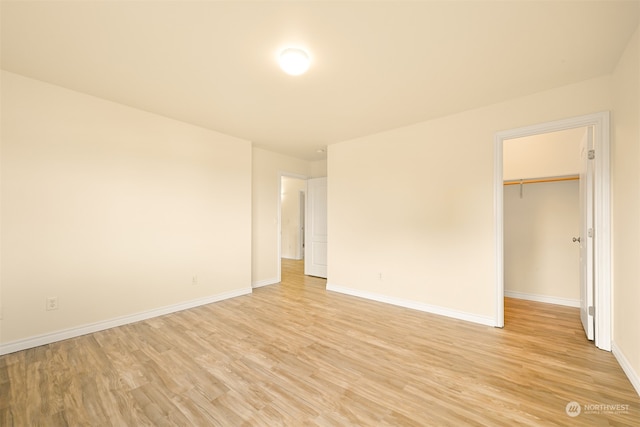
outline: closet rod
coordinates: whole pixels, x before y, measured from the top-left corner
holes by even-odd
[[[566,181],[579,180],[579,175],[573,175],[569,176],[565,176],[544,178],[529,179],[517,180],[504,181],[504,185],[512,185],[529,184],[536,183],[555,182]]]

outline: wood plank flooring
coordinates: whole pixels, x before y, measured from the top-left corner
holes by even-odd
[[[509,299],[506,305],[506,329],[495,329],[325,291],[325,280],[303,276],[301,262],[283,261],[283,283],[254,290],[253,294],[0,357],[0,426],[370,426],[640,426],[640,399],[610,352],[598,350],[584,338],[576,309]],[[571,400],[580,403],[582,413],[572,418],[564,410]],[[594,405],[621,405],[615,411]]]

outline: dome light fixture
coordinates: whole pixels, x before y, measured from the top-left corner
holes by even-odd
[[[286,48],[279,54],[279,63],[284,72],[290,75],[296,76],[304,73],[308,70],[310,63],[310,59],[308,54],[304,50],[296,48]]]

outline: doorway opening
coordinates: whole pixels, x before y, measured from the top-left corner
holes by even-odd
[[[510,173],[503,164],[505,143],[514,139],[580,128],[589,128],[593,130],[593,204],[593,255],[593,307],[592,312],[596,347],[611,351],[611,271],[610,238],[611,223],[610,216],[609,121],[609,112],[603,112],[584,116],[500,132],[495,136],[495,164],[494,185],[496,244],[496,305],[495,326],[504,327],[505,265],[505,197],[503,189],[506,173]],[[522,182],[519,188],[524,191]]]
[[[554,310],[579,320],[582,295],[581,279],[588,279],[583,273],[582,262],[588,257],[581,257],[583,245],[591,242],[587,239],[581,239],[581,199],[582,179],[581,144],[589,128],[582,127],[571,129],[505,140],[503,146],[504,280],[505,308],[505,327],[517,326],[520,319],[513,318],[513,307],[530,307],[532,319],[539,312]],[[586,330],[593,331],[593,315],[585,319]],[[555,305],[548,308],[538,304],[512,300],[513,298]],[[568,309],[559,306],[573,307]]]
[[[278,205],[278,261],[277,280],[281,282],[281,265],[283,259],[296,260],[304,260],[304,254],[305,211],[307,178],[300,175],[281,173],[279,184],[280,187]]]
[[[282,281],[282,260],[304,260],[304,275],[327,278],[327,177],[309,178],[304,176],[280,172],[279,177],[279,187],[277,229],[277,283]]]
[[[505,296],[572,307],[580,307],[580,261],[579,244],[580,224],[580,145],[587,128],[583,127],[505,140],[503,145],[504,261]]]
[[[305,227],[304,214],[304,209],[306,186],[306,180],[285,176],[281,177],[281,191],[280,195],[281,199],[280,209],[281,237],[281,249],[280,258],[299,260],[304,259],[304,231]]]

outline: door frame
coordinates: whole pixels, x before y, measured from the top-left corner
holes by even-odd
[[[302,260],[306,259],[305,258],[305,244],[306,222],[306,190],[299,190],[299,198],[300,220],[299,235],[298,244],[298,248],[297,252]]]
[[[285,177],[293,178],[306,181],[310,178],[307,176],[289,172],[279,171],[278,174],[277,219],[277,274],[276,283],[281,282],[282,244],[282,178]],[[306,193],[306,186],[305,191]]]
[[[600,349],[611,351],[612,324],[611,317],[611,205],[610,130],[610,111],[606,111],[576,117],[497,132],[494,139],[494,198],[496,279],[495,292],[495,327],[504,327],[504,210],[503,187],[503,144],[505,140],[593,125],[594,131],[595,163],[594,168],[594,264],[595,344]]]

